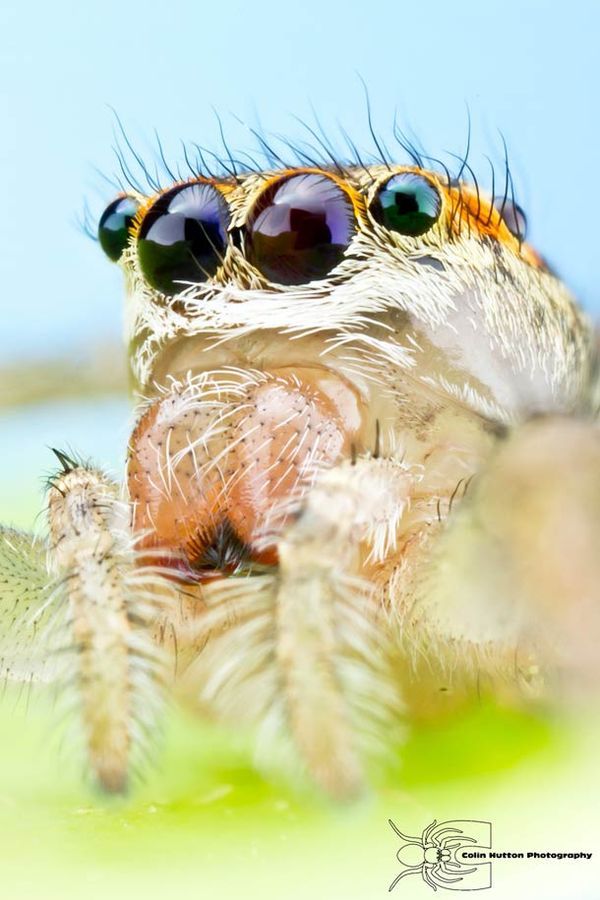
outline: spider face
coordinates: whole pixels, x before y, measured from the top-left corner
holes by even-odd
[[[288,362],[289,356],[338,368],[336,346],[351,333],[373,339],[375,352],[387,338],[389,363],[411,370],[415,378],[428,378],[434,391],[451,395],[475,409],[507,420],[541,410],[571,408],[583,388],[572,376],[584,366],[589,349],[587,328],[566,289],[547,269],[533,248],[523,241],[524,221],[521,211],[508,200],[492,202],[470,186],[444,181],[437,174],[410,167],[335,170],[301,169],[250,174],[235,181],[196,180],[174,186],[157,196],[121,198],[109,207],[100,223],[100,237],[112,258],[122,246],[121,262],[128,282],[128,325],[133,375],[144,392],[170,375],[205,369],[208,349],[219,346],[210,361],[259,363]],[[318,333],[318,343],[306,340]]]
[[[235,181],[199,178],[170,188],[158,196],[122,198],[111,205],[100,224],[101,239],[112,222],[123,247],[121,261],[128,285],[127,316],[134,380],[151,404],[133,436],[129,470],[130,490],[138,508],[137,523],[153,545],[185,547],[185,562],[202,571],[223,529],[236,535],[244,559],[260,563],[277,561],[267,534],[275,511],[300,500],[319,470],[369,452],[385,454],[400,433],[419,465],[431,450],[432,439],[453,441],[459,431],[467,452],[477,456],[485,449],[486,434],[540,411],[559,412],[584,405],[591,370],[589,330],[563,285],[548,271],[535,251],[523,241],[524,219],[513,203],[486,200],[474,188],[446,181],[433,172],[410,167],[376,167],[341,170],[299,169],[250,174]],[[162,473],[176,471],[178,497],[163,498]],[[199,391],[204,398],[202,411],[189,409]]]

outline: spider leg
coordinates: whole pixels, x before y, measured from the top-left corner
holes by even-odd
[[[388,819],[389,824],[398,836],[403,840],[409,843],[418,845],[426,843],[422,839],[415,836],[410,836],[403,833],[400,830],[392,820]]]
[[[393,677],[387,669],[385,638],[374,626],[374,606],[368,580],[359,582],[355,575],[364,575],[370,562],[382,562],[394,550],[401,513],[406,506],[411,483],[407,470],[389,460],[366,458],[325,471],[303,501],[294,522],[286,528],[278,544],[279,568],[276,584],[276,654],[286,702],[287,719],[296,744],[316,781],[337,796],[349,796],[361,790],[364,779],[359,749],[360,729],[371,726],[379,733],[375,741],[390,742],[385,723],[402,708]],[[361,689],[365,695],[360,716],[353,717],[352,700]]]
[[[448,874],[452,874],[452,872],[448,870],[451,865],[454,868],[458,868],[461,873],[468,874],[475,872],[477,867],[473,867],[465,868],[462,864],[456,863],[449,861],[442,861],[440,864],[441,870]]]
[[[425,828],[422,833],[421,839],[424,846],[429,843],[431,831],[435,829],[436,824],[437,826],[437,821],[435,818],[430,825]]]
[[[442,863],[436,863],[431,871],[431,875],[435,877],[436,881],[449,884],[452,883],[456,883],[462,880],[462,876],[455,878],[446,878],[441,875],[440,872],[442,868]]]
[[[437,892],[437,885],[431,876],[435,871],[437,867],[437,864],[429,864],[425,863],[422,867],[422,877],[425,882]],[[431,867],[431,872],[429,868],[429,867]]]
[[[407,868],[396,877],[390,885],[387,892],[391,892],[402,878],[412,874],[418,874],[422,868],[422,864],[421,864],[410,867]]]
[[[360,792],[364,787],[363,759],[381,755],[400,739],[402,704],[397,680],[391,670],[386,625],[381,625],[381,608],[374,598],[373,575],[394,552],[402,512],[406,508],[414,476],[402,465],[386,459],[360,458],[321,472],[307,495],[285,499],[286,506],[274,511],[264,536],[265,544],[276,544],[279,566],[265,574],[216,580],[204,592],[206,611],[193,626],[197,640],[202,632],[209,640],[185,673],[179,688],[193,694],[201,707],[228,721],[258,724],[258,757],[271,752],[273,734],[289,733],[298,754],[317,783],[334,796],[349,797]]]
[[[460,846],[463,844],[468,842],[477,843],[477,839],[465,835],[459,839],[452,835],[447,835],[439,844],[444,848],[451,848]],[[456,843],[449,843],[449,841],[456,841]],[[456,831],[458,829],[452,829],[452,831]]]
[[[441,835],[446,834],[450,837],[450,833],[461,834],[463,833],[461,829],[449,827],[447,828],[439,828],[432,834],[431,839],[436,841],[438,846],[440,843],[440,839]]]
[[[450,827],[446,828],[443,827],[444,823],[441,823],[435,830],[431,831],[431,825],[429,830],[428,839],[435,847],[443,847],[447,846],[446,841],[450,839],[451,833],[456,834],[463,834],[462,830],[460,829]],[[475,839],[465,837],[465,840],[470,841]],[[441,840],[441,835],[448,835],[442,839]]]
[[[29,534],[7,528],[0,528],[0,675],[9,680],[25,682],[34,681],[39,682],[55,680],[56,676],[56,660],[53,653],[56,649],[56,621],[60,611],[60,579],[54,579],[48,572],[46,564],[47,548],[45,542]]]
[[[600,530],[600,430],[595,423],[566,418],[537,418],[515,429],[512,435],[499,444],[493,457],[474,481],[460,508],[449,517],[445,532],[438,537],[426,575],[401,621],[423,652],[444,661],[447,672],[456,672],[467,660],[475,673],[483,670],[532,694],[541,690],[538,669],[544,677],[561,676],[553,681],[553,695],[582,689],[597,690],[600,680],[600,658],[596,650],[600,639],[600,606],[597,587],[600,582],[600,555],[596,552]]]
[[[62,459],[63,469],[51,479],[48,494],[49,549],[48,565],[59,585],[60,599],[66,610],[60,636],[67,649],[65,681],[75,686],[89,764],[100,785],[109,792],[125,790],[131,774],[144,756],[149,736],[157,729],[164,690],[164,660],[152,637],[152,630],[160,611],[170,594],[166,581],[146,568],[139,560],[129,526],[130,514],[128,505],[120,500],[117,487],[100,471],[89,466]]]

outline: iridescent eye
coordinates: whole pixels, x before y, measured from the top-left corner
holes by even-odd
[[[527,221],[524,211],[514,201],[510,200],[505,196],[497,196],[493,198],[493,203],[508,229],[514,237],[521,241],[525,239],[527,227]]]
[[[417,173],[405,172],[393,176],[381,187],[371,204],[370,211],[376,221],[388,229],[404,235],[415,236],[422,235],[434,225],[441,213],[441,201],[439,193],[430,181]]]
[[[214,275],[222,261],[225,253],[229,215],[227,204],[217,189],[210,184],[199,182],[176,187],[159,197],[146,213],[142,221],[137,244],[139,265],[148,283],[154,288],[166,294],[178,293],[189,283],[201,282]]]
[[[316,173],[305,173],[286,178],[271,186],[259,199],[247,227],[247,252],[250,262],[272,282],[288,285],[302,284],[325,277],[340,263],[354,233],[355,223],[353,207],[349,196],[332,178]]]
[[[127,245],[129,237],[129,230],[139,206],[138,201],[131,197],[125,196],[116,199],[106,208],[100,219],[98,227],[98,238],[101,246],[107,256],[113,261],[118,261]]]

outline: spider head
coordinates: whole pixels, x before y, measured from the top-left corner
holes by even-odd
[[[109,206],[100,223],[100,239],[111,258],[118,258],[127,279],[127,326],[133,382],[150,403],[132,441],[130,484],[139,509],[153,509],[136,524],[143,530],[159,530],[167,542],[195,541],[197,559],[213,553],[216,535],[232,530],[247,556],[263,562],[274,559],[257,551],[269,512],[298,500],[319,471],[355,454],[380,454],[380,436],[405,430],[409,440],[428,441],[423,422],[435,422],[436,435],[449,434],[467,420],[502,426],[537,412],[572,409],[582,403],[593,367],[592,334],[568,293],[524,239],[524,220],[514,204],[484,199],[479,190],[413,166],[354,166],[331,169],[303,168],[254,173],[228,180],[199,177],[151,197],[123,196]]]
[[[492,200],[475,187],[414,166],[372,167],[304,168],[252,173],[233,179],[196,178],[149,197],[121,196],[108,207],[99,223],[100,240],[108,255],[122,264],[128,284],[127,324],[132,372],[137,385],[146,392],[171,375],[208,369],[215,361],[264,367],[301,362],[341,368],[342,349],[361,343],[370,353],[373,372],[406,371],[438,392],[485,413],[508,419],[550,409],[558,412],[578,402],[583,386],[571,373],[587,373],[592,352],[589,329],[565,288],[525,239],[525,218],[509,197]]]

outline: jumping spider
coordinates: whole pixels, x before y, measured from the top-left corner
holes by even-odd
[[[283,741],[322,789],[338,797],[353,797],[369,782],[372,759],[399,748],[405,723],[467,700],[481,686],[513,703],[572,695],[571,686],[597,682],[599,472],[597,342],[592,328],[564,286],[523,237],[523,216],[511,200],[486,198],[479,188],[418,166],[356,164],[250,172],[221,179],[200,174],[147,197],[133,189],[110,203],[99,222],[99,244],[124,272],[130,368],[138,404],[122,490],[91,464],[58,450],[60,468],[48,482],[48,543],[6,528],[0,541],[0,670],[8,679],[66,681],[76,688],[90,769],[107,791],[123,791],[159,719],[167,690],[183,695],[207,715],[255,730],[262,754]]]

